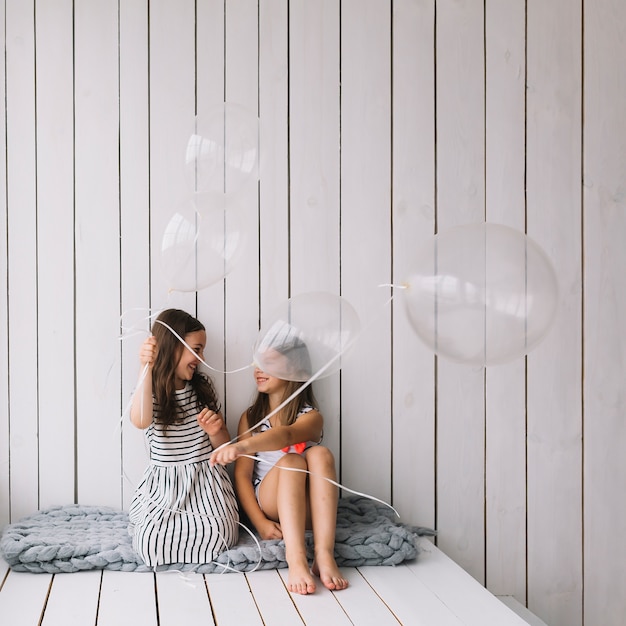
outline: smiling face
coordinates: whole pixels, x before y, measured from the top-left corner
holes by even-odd
[[[287,381],[270,375],[262,371],[259,367],[254,368],[254,375],[258,392],[265,393],[271,396],[278,393],[282,395],[283,391],[287,385]]]
[[[175,371],[175,383],[176,389],[183,389],[187,381],[191,380],[200,362],[200,360],[185,347],[181,344],[181,353]],[[204,360],[204,350],[206,346],[206,333],[203,329],[189,333],[184,336],[184,340],[201,359]]]

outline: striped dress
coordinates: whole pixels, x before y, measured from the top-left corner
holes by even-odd
[[[189,383],[183,390],[177,391],[178,401],[184,412],[184,419],[168,427],[167,431],[154,421],[146,431],[150,452],[150,462],[135,492],[129,511],[129,532],[132,537],[133,547],[147,565],[152,566],[181,563],[190,564],[210,563],[222,552],[238,541],[238,509],[232,483],[224,466],[209,466],[209,457],[213,449],[208,436],[197,422],[196,394]]]

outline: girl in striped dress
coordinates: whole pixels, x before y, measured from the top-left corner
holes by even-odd
[[[206,345],[206,330],[199,321],[184,311],[170,308],[162,312],[154,323],[151,335],[140,348],[140,362],[145,371],[143,380],[132,401],[130,415],[133,425],[145,430],[150,452],[150,462],[134,495],[129,511],[129,532],[133,539],[133,548],[150,567],[175,563],[195,564],[210,563],[222,552],[237,542],[239,515],[232,482],[223,467],[212,467],[208,460],[214,449],[231,439],[222,415],[216,392],[210,379],[197,370]],[[186,347],[176,335],[185,340]]]

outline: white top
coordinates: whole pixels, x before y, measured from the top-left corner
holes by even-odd
[[[284,449],[269,451],[257,452],[253,473],[253,484],[256,489],[266,475],[285,454],[297,452],[292,445],[286,452]],[[252,437],[268,430],[272,427],[268,420],[261,424],[259,430],[253,432]],[[310,441],[306,442],[306,446],[302,453],[312,447],[321,443],[322,437],[318,442]],[[314,409],[310,406],[306,406],[298,413],[298,417]]]

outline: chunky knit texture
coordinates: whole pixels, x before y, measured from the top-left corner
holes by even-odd
[[[128,513],[106,507],[66,505],[40,511],[6,527],[0,540],[0,553],[14,571],[37,573],[74,572],[96,569],[142,572],[152,571],[133,550],[128,532]],[[357,496],[340,499],[338,507],[335,556],[339,566],[394,565],[417,557],[416,538],[420,535],[434,535],[431,529],[406,526],[397,522],[394,512],[389,508],[368,498]],[[195,571],[202,573],[238,572],[286,567],[284,541],[254,539],[242,529],[239,544],[222,553],[214,562],[203,564],[176,564],[158,567],[158,571],[166,570]],[[311,559],[313,544],[312,535],[307,532],[307,545]]]

